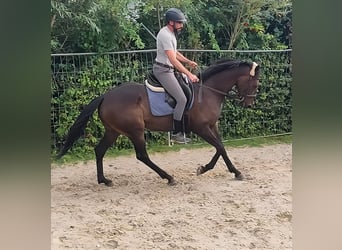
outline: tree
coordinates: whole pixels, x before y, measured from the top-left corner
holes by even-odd
[[[51,0],[51,47],[52,51],[73,52],[77,47],[77,36],[79,35],[79,31],[83,29],[87,29],[91,30],[96,33],[100,33],[100,29],[97,23],[97,13],[101,6],[95,2],[88,0],[79,1],[67,0]]]
[[[134,3],[139,1],[121,0],[84,0],[80,1],[72,0],[52,0],[51,5],[51,44],[52,52],[56,53],[61,52],[98,52],[122,49],[143,48],[144,46],[138,34],[140,27],[135,21],[134,13],[135,11]]]
[[[52,52],[99,52],[148,48],[155,48],[155,37],[160,28],[164,25],[164,14],[169,7],[178,7],[186,14],[188,21],[179,40],[179,48],[210,49],[272,49],[289,47],[291,42],[292,10],[292,5],[290,0],[171,0],[69,0],[51,0],[51,44]]]

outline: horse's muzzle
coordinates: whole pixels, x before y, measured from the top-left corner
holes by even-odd
[[[253,99],[251,100],[245,100],[245,101],[241,103],[244,108],[253,108],[255,105],[255,100]]]
[[[244,103],[241,105],[245,108],[253,108],[254,107],[254,103],[248,104]]]
[[[239,106],[243,107],[244,108],[250,108],[254,107],[255,101],[256,100],[248,98],[242,97],[241,98],[237,100]]]

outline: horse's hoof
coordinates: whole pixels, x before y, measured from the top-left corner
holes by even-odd
[[[104,183],[106,186],[111,187],[113,186],[113,184],[111,180],[105,179],[106,180],[98,181],[99,184]]]
[[[237,180],[241,180],[240,181],[245,179],[246,178],[242,175],[244,174],[239,173],[241,174],[235,175],[235,179]]]
[[[196,171],[197,175],[197,176],[203,173],[203,170],[204,168],[205,167],[201,166],[197,168],[197,173]]]
[[[105,185],[109,187],[112,187],[113,186],[113,182],[110,180],[106,182]]]
[[[177,183],[173,178],[172,179],[168,181],[168,185],[171,186],[175,186]]]

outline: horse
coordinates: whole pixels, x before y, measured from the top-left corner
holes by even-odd
[[[86,105],[70,128],[63,145],[57,155],[57,159],[61,158],[83,134],[88,122],[96,109],[105,130],[102,138],[94,149],[96,158],[97,176],[98,185],[103,183],[107,186],[113,186],[112,181],[104,176],[103,167],[103,159],[106,152],[116,141],[119,135],[127,136],[133,144],[137,159],[145,164],[153,170],[163,179],[167,179],[167,185],[176,185],[175,178],[156,165],[150,158],[147,152],[144,133],[145,129],[151,131],[171,131],[173,127],[172,115],[156,116],[152,114],[145,85],[140,83],[131,81],[116,86],[91,101]],[[220,59],[209,66],[198,74],[200,83],[191,83],[193,86],[194,98],[192,107],[185,112],[188,118],[188,130],[196,134],[217,149],[211,160],[204,166],[197,167],[197,176],[214,168],[218,158],[222,156],[229,172],[234,173],[236,180],[243,180],[244,176],[233,164],[229,158],[219,135],[217,123],[221,113],[221,107],[225,98],[234,91],[237,100],[242,107],[249,108],[254,106],[259,82],[260,66],[254,62],[250,62],[232,59]]]

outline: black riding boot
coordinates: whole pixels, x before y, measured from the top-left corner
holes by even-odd
[[[182,121],[174,120],[173,119],[174,125],[174,130],[171,134],[171,140],[178,143],[189,143],[190,141],[190,139],[186,138],[184,133],[183,132],[183,126]]]

